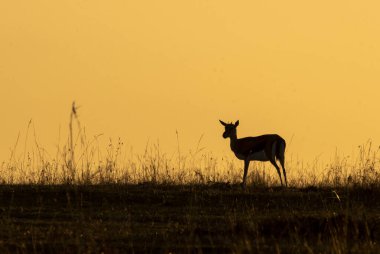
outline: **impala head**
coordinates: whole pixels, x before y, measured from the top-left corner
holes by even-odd
[[[223,134],[223,138],[233,137],[237,135],[236,133],[236,129],[239,124],[239,120],[234,123],[236,124],[230,123],[226,123],[220,120],[219,120],[221,124],[225,127],[225,130]]]

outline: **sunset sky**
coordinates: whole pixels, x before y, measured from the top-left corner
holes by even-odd
[[[217,120],[232,121],[240,120],[238,137],[252,136],[268,133],[278,133],[288,141],[288,152],[307,162],[321,155],[328,160],[336,150],[349,154],[370,138],[376,146],[380,141],[379,119],[380,101],[380,2],[375,0],[315,1],[294,0],[280,1],[260,1],[194,0],[190,1],[68,0],[57,1],[39,0],[30,1],[16,0],[0,2],[0,113],[2,117],[0,132],[0,161],[6,161],[19,133],[22,141],[26,133],[28,123],[31,118],[40,143],[48,149],[53,149],[58,141],[60,129],[63,136],[67,129],[71,104],[74,99],[79,107],[79,116],[89,135],[104,134],[102,138],[106,144],[109,137],[119,137],[138,151],[143,149],[148,141],[159,141],[163,150],[169,152],[177,150],[177,129],[182,149],[194,149],[199,139],[203,134],[202,146],[214,154],[230,153],[228,142],[222,138],[223,129]]]

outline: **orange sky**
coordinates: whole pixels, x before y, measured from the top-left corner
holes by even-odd
[[[222,0],[176,1],[136,1],[116,0],[112,1],[82,0],[51,1],[43,0],[28,1],[17,0],[0,2],[0,85],[1,89],[0,112],[2,119],[0,130],[0,161],[7,160],[19,132],[24,136],[31,117],[41,144],[49,149],[57,144],[59,129],[67,129],[70,106],[74,99],[79,106],[80,119],[90,134],[104,133],[103,139],[120,137],[137,150],[143,149],[148,139],[160,141],[163,150],[176,150],[178,129],[182,149],[194,148],[200,136],[204,135],[202,145],[215,154],[229,152],[228,142],[221,137],[222,128],[217,120],[233,121],[240,119],[239,136],[259,135],[265,133],[278,133],[288,140],[290,153],[308,161],[322,153],[328,160],[336,149],[347,153],[370,138],[378,145],[380,138],[378,113],[380,108],[378,97],[380,90],[380,1],[305,1],[301,0],[277,1],[232,1]]]

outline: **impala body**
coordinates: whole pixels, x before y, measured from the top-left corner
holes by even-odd
[[[223,138],[230,138],[230,147],[233,152],[237,158],[244,161],[243,187],[246,183],[246,178],[249,166],[250,161],[270,161],[276,169],[281,181],[281,185],[283,185],[280,169],[275,160],[279,160],[281,165],[285,181],[287,187],[287,182],[286,173],[284,165],[285,159],[284,153],[285,153],[286,142],[283,138],[276,134],[270,134],[253,137],[237,138],[237,133],[236,129],[240,122],[236,120],[235,124],[231,123],[226,123],[220,120],[219,120],[221,124],[226,128],[223,134]]]

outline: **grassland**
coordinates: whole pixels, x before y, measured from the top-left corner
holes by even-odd
[[[249,172],[247,189],[240,186],[242,174],[241,166],[235,158],[226,156],[216,157],[200,147],[201,139],[193,150],[183,153],[178,142],[178,151],[174,154],[165,154],[160,149],[159,143],[147,144],[145,151],[137,155],[125,147],[122,140],[110,141],[106,149],[99,149],[98,136],[89,139],[76,114],[76,109],[73,103],[67,140],[62,143],[58,142],[56,152],[50,153],[41,145],[34,131],[33,138],[29,134],[34,127],[30,121],[23,141],[19,136],[11,152],[9,160],[0,164],[0,253],[380,253],[380,147],[374,147],[371,142],[359,147],[356,155],[349,157],[336,154],[331,163],[323,164],[317,161],[311,164],[304,164],[294,160],[288,155],[286,164],[289,188],[279,187],[279,180],[274,169],[269,164],[255,163]]]
[[[380,188],[349,187],[341,188],[319,188],[315,187],[301,188],[257,187],[249,186],[244,190],[238,185],[231,185],[226,183],[177,185],[144,183],[146,184],[70,185],[0,185],[0,253],[7,253],[251,253],[380,253]]]

